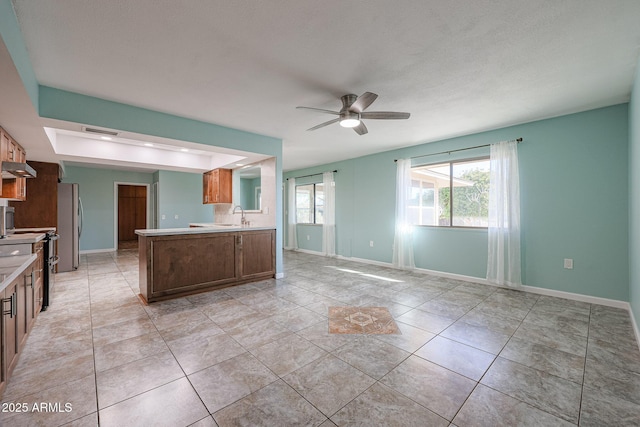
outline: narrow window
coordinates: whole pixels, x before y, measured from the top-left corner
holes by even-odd
[[[323,184],[321,183],[314,184],[300,185],[296,186],[296,213],[297,223],[304,224],[324,224],[324,197]]]

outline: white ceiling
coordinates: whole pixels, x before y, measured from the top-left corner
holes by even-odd
[[[289,170],[595,108],[628,101],[640,47],[640,0],[475,0],[461,1],[421,0],[275,0],[269,1],[247,0],[109,0],[14,0],[14,6],[35,73],[40,84],[280,138],[284,141],[284,170]],[[369,91],[380,95],[369,110],[410,111],[409,121],[365,121],[370,133],[361,136],[336,124],[311,132],[305,130],[333,117],[294,108],[299,105],[335,110],[340,109],[340,95]]]

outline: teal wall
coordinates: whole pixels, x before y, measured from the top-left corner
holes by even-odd
[[[299,224],[297,227],[297,232],[298,248],[304,250],[316,252],[322,252],[322,237],[323,235],[322,226],[318,225],[303,224]]]
[[[640,326],[640,266],[638,262],[640,259],[640,60],[636,68],[636,72],[631,99],[629,106],[629,127],[630,131],[629,140],[629,194],[630,206],[629,215],[630,237],[629,254],[630,276],[630,302],[633,314],[635,318],[636,324]]]
[[[35,76],[26,47],[24,43],[18,22],[13,7],[11,0],[0,0],[0,36],[8,51],[23,83],[24,87],[30,98],[32,103],[36,110],[38,109],[38,83]]]
[[[213,206],[202,204],[202,175],[198,174],[168,171],[160,171],[157,173],[158,191],[158,228],[176,228],[189,227],[189,223],[198,222],[213,222]],[[165,219],[162,219],[162,215],[165,215]],[[178,218],[174,218],[177,214]]]
[[[106,169],[66,166],[65,171],[64,183],[78,183],[80,195],[83,204],[84,216],[83,231],[80,241],[80,251],[106,250],[114,248],[114,226],[115,222],[114,213],[115,200],[114,187],[114,182],[142,184],[151,184],[153,180],[153,174]]]
[[[114,183],[151,184],[158,181],[159,228],[187,227],[190,222],[213,222],[213,206],[202,204],[202,178],[200,174],[165,171],[158,171],[154,173],[145,173],[106,169],[68,166],[64,169],[66,173],[63,183],[78,183],[84,210],[84,225],[79,250],[84,251],[114,249]],[[160,219],[162,214],[166,216],[165,220]]]
[[[393,159],[418,156],[523,137],[525,141],[518,146],[521,182],[523,281],[527,285],[625,301],[629,298],[628,221],[628,104],[614,106],[406,148],[286,173],[285,178],[338,169],[336,176],[336,245],[338,255],[391,263],[392,257],[396,167]],[[486,276],[487,230],[418,227],[414,238],[416,265],[421,268],[482,278]],[[455,157],[441,155],[414,159],[413,165]],[[563,258],[574,258],[574,270],[563,270]],[[464,152],[471,157],[488,153],[482,150]]]

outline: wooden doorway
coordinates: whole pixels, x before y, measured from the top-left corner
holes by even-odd
[[[141,185],[118,184],[118,249],[137,248],[137,236],[135,233],[135,229],[145,229],[147,220],[147,186]]]

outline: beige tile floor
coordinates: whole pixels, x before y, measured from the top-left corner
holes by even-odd
[[[123,250],[116,253],[86,255],[78,272],[57,274],[52,307],[40,315],[2,399],[0,426],[89,426],[297,426],[390,426],[607,425],[640,425],[640,356],[627,311],[618,309],[298,253],[285,252],[285,279],[249,284],[145,306],[137,300],[137,251]],[[327,315],[329,306],[365,306],[388,307],[402,333],[395,335],[363,335],[329,334]]]

